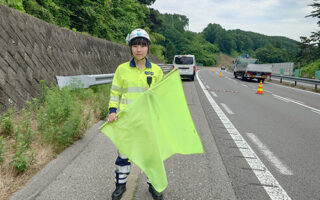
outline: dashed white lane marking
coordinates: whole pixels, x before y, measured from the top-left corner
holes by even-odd
[[[218,97],[216,93],[211,91],[212,96],[217,97]]]
[[[231,110],[226,104],[222,103],[220,103],[224,108],[226,111],[227,112],[231,115],[235,114],[231,111]]]
[[[240,84],[245,87],[250,87],[244,84]]]
[[[320,110],[312,107],[310,106],[308,106],[296,100],[294,100],[287,98],[283,97],[273,94],[274,97],[283,99],[284,100],[288,100],[286,101],[291,102],[310,109],[313,111],[320,112]]]
[[[228,118],[210,95],[210,93],[206,90],[205,90],[204,86],[200,80],[199,83],[207,98],[213,108],[217,114],[237,146],[247,162],[253,171],[267,193],[272,200],[291,200],[291,199],[286,192],[279,183],[254,152]],[[198,78],[198,70],[196,75]]]
[[[259,149],[274,166],[281,174],[286,175],[293,175],[292,171],[284,164],[270,151],[268,147],[261,142],[258,137],[257,137],[252,133],[247,133],[247,135],[251,140],[252,142],[256,144]]]

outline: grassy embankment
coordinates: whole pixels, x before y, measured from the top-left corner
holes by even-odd
[[[225,66],[226,68],[230,68],[232,64],[232,62],[234,59],[234,58],[226,54],[222,53],[218,54],[217,55],[217,67],[220,68],[221,66]]]
[[[101,119],[105,118],[107,114],[107,106],[109,95],[110,84],[96,86],[86,89],[70,90],[66,88],[61,90],[56,86],[47,87],[42,81],[41,88],[41,94],[39,98],[29,102],[27,107],[18,112],[10,110],[6,113],[0,114],[0,195],[1,199],[6,199],[25,184],[28,180],[48,163],[55,158],[58,154],[83,136],[87,129]]]
[[[305,67],[301,68],[301,75],[302,77],[311,78],[315,76],[315,72],[319,70],[320,70],[320,59],[316,60],[315,62],[311,63]]]

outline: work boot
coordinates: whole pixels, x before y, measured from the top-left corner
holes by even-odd
[[[149,185],[149,192],[151,193],[154,200],[162,200],[163,198],[163,197],[162,193],[156,191],[152,185],[153,184],[148,183]]]
[[[112,200],[120,200],[123,194],[126,190],[126,184],[120,184],[122,185],[117,185],[116,188],[112,194]]]

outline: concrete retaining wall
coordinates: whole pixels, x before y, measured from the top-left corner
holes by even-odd
[[[52,25],[36,18],[9,8],[0,4],[0,112],[6,111],[10,107],[17,109],[21,108],[29,101],[33,98],[39,96],[39,84],[40,80],[44,80],[48,83],[56,83],[56,76],[62,76],[92,74],[100,74],[113,73],[119,64],[129,60],[131,56],[128,47],[104,40],[88,36]],[[154,62],[161,62],[150,54],[150,60]]]

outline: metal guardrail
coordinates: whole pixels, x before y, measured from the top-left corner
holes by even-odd
[[[97,75],[88,75],[68,76],[56,76],[59,88],[61,89],[64,87],[69,87],[69,89],[73,89],[88,88],[91,86],[96,85],[110,83],[112,82],[114,75],[115,74],[99,74]],[[172,70],[172,64],[156,64],[160,66],[164,73],[165,74],[166,74]]]
[[[68,87],[71,89],[88,88],[91,86],[100,84],[104,84],[112,82],[114,74],[99,74],[97,75],[89,75],[69,76],[56,76],[59,88]]]
[[[163,71],[164,75],[165,74],[169,73],[172,69],[173,64],[158,64],[156,65],[160,66]]]
[[[280,75],[272,74],[271,78],[272,77],[280,78],[280,83],[282,83],[282,79],[286,79],[291,80],[295,82],[295,87],[297,84],[297,82],[301,82],[309,84],[313,84],[315,85],[315,89],[317,89],[317,85],[320,85],[320,80],[314,79],[304,78],[298,77],[288,76]]]

